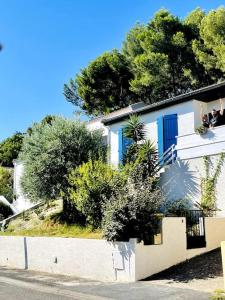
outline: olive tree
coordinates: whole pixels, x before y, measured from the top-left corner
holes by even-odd
[[[33,126],[30,134],[25,135],[24,140],[23,147],[19,158],[24,162],[24,174],[22,180],[22,186],[24,191],[30,198],[35,200],[40,199],[55,199],[59,197],[61,193],[67,190],[68,183],[67,176],[70,171],[90,159],[97,159],[105,156],[105,147],[102,142],[102,131],[96,131],[90,132],[86,127],[84,123],[67,119],[60,117],[56,117],[50,123],[42,122]]]

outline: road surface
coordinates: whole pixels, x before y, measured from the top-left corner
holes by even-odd
[[[4,268],[0,268],[0,300],[67,300],[71,299],[82,300],[97,300],[116,299],[120,300],[124,299],[135,300],[154,300],[158,299],[173,300],[179,299],[204,300],[209,299],[209,293],[183,288],[171,287],[168,285],[158,285],[157,282],[144,281],[133,283],[104,283],[96,281],[86,280],[72,277],[27,271],[19,270],[11,270]]]

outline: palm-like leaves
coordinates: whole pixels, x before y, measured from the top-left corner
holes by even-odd
[[[145,139],[145,134],[144,123],[140,121],[140,118],[136,115],[131,115],[129,119],[125,128],[124,129],[124,136],[131,139],[136,143]]]

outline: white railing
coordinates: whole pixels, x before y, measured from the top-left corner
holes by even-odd
[[[172,163],[176,160],[176,147],[174,143],[173,145],[166,150],[160,157],[159,155],[158,161],[156,165],[155,173],[153,174],[156,174],[163,168],[168,165]]]

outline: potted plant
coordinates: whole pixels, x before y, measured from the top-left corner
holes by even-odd
[[[201,135],[203,135],[207,133],[208,132],[208,128],[203,125],[198,126],[200,127],[195,128],[195,133]]]

